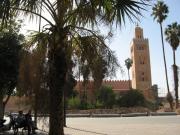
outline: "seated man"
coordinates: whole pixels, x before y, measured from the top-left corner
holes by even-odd
[[[28,122],[32,122],[32,118],[31,111],[30,109],[26,115],[25,113],[25,117]]]
[[[23,113],[23,111],[19,111],[18,113],[17,120],[18,125],[21,126],[23,125],[25,121],[25,117]]]
[[[34,121],[32,119],[31,111],[30,109],[26,115],[25,113],[25,118],[28,125],[29,127],[30,125],[30,129],[31,128],[33,133],[35,133],[35,129],[36,129]]]

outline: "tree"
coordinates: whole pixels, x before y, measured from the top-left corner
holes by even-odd
[[[67,104],[68,100],[67,99],[71,98],[69,97],[74,97],[76,94],[76,90],[75,92],[73,88],[76,86],[77,83],[73,75],[72,68],[74,64],[72,61],[69,63],[69,69],[66,75],[66,83],[64,87],[64,91],[63,95],[64,93],[63,99],[64,97],[64,127],[66,127],[66,112]]]
[[[35,118],[35,122],[37,122],[37,112],[43,113],[47,113],[49,111],[47,111],[49,107],[49,101],[47,97],[49,96],[49,94],[47,84],[47,65],[45,59],[47,49],[45,46],[40,48],[41,47],[34,48],[33,50],[29,51],[28,50],[28,46],[27,44],[23,46],[21,56],[20,62],[19,73],[17,89],[17,96],[25,96],[28,98],[30,105],[34,111]]]
[[[129,58],[128,57],[125,61],[125,64],[128,71],[129,85],[129,89],[131,89],[131,84],[129,71],[132,65],[133,61]]]
[[[104,37],[99,35],[98,38],[92,35],[93,36],[89,36],[83,37],[79,39],[81,43],[81,48],[77,47],[76,50],[78,52],[78,56],[79,56],[77,61],[80,61],[80,67],[81,73],[83,77],[83,81],[84,89],[87,84],[89,79],[88,78],[92,77],[94,81],[94,90],[99,90],[100,86],[101,88],[102,81],[105,77],[109,77],[114,76],[116,71],[117,67],[119,67],[118,61],[113,51],[109,51],[109,49],[104,46],[105,42],[105,38],[106,39],[109,37]],[[93,54],[92,50],[94,50],[98,51],[98,55],[94,55]],[[93,91],[94,96],[93,97],[91,101],[94,102],[95,100],[95,91]],[[102,41],[100,43],[98,39],[99,37]],[[87,50],[85,51],[79,51],[81,50]],[[85,90],[84,93],[86,93]]]
[[[157,5],[156,3],[152,9],[153,11],[152,16],[154,16],[154,20],[156,19],[160,26],[161,34],[162,47],[163,53],[164,66],[165,70],[166,82],[168,93],[168,97],[170,98],[167,98],[171,108],[172,110],[173,108],[172,100],[173,101],[170,97],[172,97],[170,92],[168,78],[167,70],[166,59],[165,53],[163,33],[162,24],[163,22],[166,18],[169,11],[167,5],[165,4],[163,3],[165,2],[159,1],[158,0]]]
[[[169,24],[165,30],[166,40],[168,41],[172,48],[173,52],[173,65],[174,81],[174,86],[176,101],[176,108],[180,107],[179,106],[178,95],[178,79],[179,81],[178,76],[178,68],[176,64],[176,57],[175,53],[179,45],[180,41],[180,25],[175,22],[176,23],[172,23],[170,26]]]
[[[114,53],[115,52],[110,53],[106,53],[106,50],[102,50],[101,55],[94,57],[93,58],[93,62],[91,66],[90,67],[92,73],[92,77],[94,81],[94,90],[99,90],[102,84],[103,79],[106,77],[110,77],[115,76],[115,73],[118,67],[120,67],[117,59]],[[95,95],[95,92],[94,93]]]
[[[0,4],[1,4],[2,16],[3,20],[7,19],[10,12],[17,11],[14,13],[22,12],[32,17],[34,15],[39,16],[47,22],[47,24],[44,28],[41,33],[37,33],[36,37],[42,37],[40,38],[36,38],[36,44],[39,40],[46,41],[46,45],[48,45],[48,62],[49,72],[48,81],[48,85],[50,92],[50,120],[49,135],[64,135],[63,126],[63,91],[64,85],[66,81],[67,65],[68,61],[70,60],[68,56],[72,56],[74,52],[71,44],[68,44],[69,38],[74,39],[74,40],[79,37],[90,35],[90,34],[96,36],[98,31],[95,32],[93,28],[98,27],[98,22],[102,22],[111,27],[114,22],[121,26],[124,21],[125,23],[125,15],[131,20],[139,15],[142,8],[145,5],[144,0],[139,1],[129,0],[123,1],[125,0],[105,0],[107,1],[99,0],[56,0],[52,1],[48,0],[42,0],[42,8],[41,10],[41,0],[4,0]],[[42,9],[48,13],[51,17],[51,20],[45,16],[39,14]],[[93,54],[92,56],[98,55],[98,52],[92,50]],[[102,41],[99,39],[100,43]]]
[[[80,96],[82,96],[81,101],[82,107],[85,108],[86,108],[87,102],[87,86],[89,78],[90,71],[89,67],[87,63],[87,61],[84,61],[81,66],[81,70],[80,68],[83,78],[83,83],[82,81],[83,89],[83,94]]]
[[[21,35],[17,32],[19,32],[19,24],[17,23],[13,20],[12,20],[8,22],[9,27],[6,29],[4,28],[0,30],[0,72],[0,114],[0,118],[3,118],[5,106],[7,103],[17,84],[18,77],[19,63],[19,58],[21,49],[21,45],[23,40],[23,35]]]

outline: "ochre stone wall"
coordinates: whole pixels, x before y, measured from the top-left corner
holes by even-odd
[[[18,112],[20,110],[24,110],[22,111],[27,112],[30,108],[30,106],[26,103],[28,102],[28,98],[27,97],[23,97],[11,96],[5,108],[5,112]]]
[[[133,62],[131,70],[132,70],[132,87],[133,89],[137,89],[143,91],[143,93],[146,99],[153,99],[153,95],[154,95],[152,90],[151,89],[152,85],[151,76],[151,66],[150,61],[149,44],[148,39],[144,38],[143,33],[143,29],[138,26],[136,26],[135,31],[135,35],[131,43],[131,58]]]

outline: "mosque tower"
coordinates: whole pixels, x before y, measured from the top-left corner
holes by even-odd
[[[143,29],[137,25],[135,29],[135,35],[131,43],[131,58],[133,61],[132,68],[132,88],[135,89],[142,90],[144,95],[146,96],[150,95],[148,94],[152,86],[151,75],[150,57],[149,50],[149,43],[147,38],[144,38],[143,33]]]

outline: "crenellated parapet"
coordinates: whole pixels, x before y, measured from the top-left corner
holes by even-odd
[[[102,85],[106,85],[111,86],[113,90],[121,92],[119,91],[123,90],[121,91],[128,90],[129,90],[129,81],[127,80],[103,80]],[[81,80],[79,81],[77,81],[77,86],[76,84],[75,89],[79,91],[83,90],[83,81]],[[89,80],[87,84],[87,88],[90,92],[91,91],[94,89],[94,82],[93,80]]]

